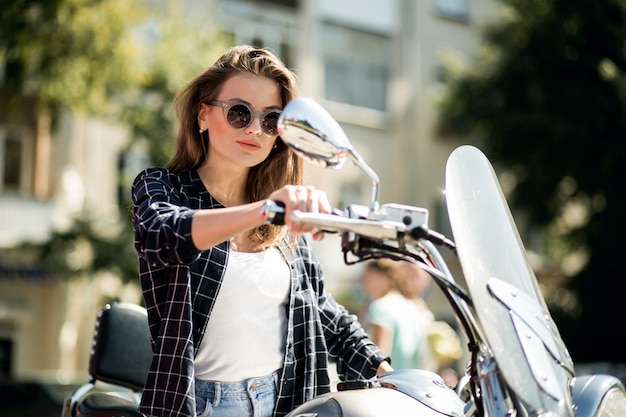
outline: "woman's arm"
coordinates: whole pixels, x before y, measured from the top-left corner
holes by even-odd
[[[240,233],[254,228],[263,224],[263,218],[261,214],[261,207],[265,201],[261,201],[234,207],[206,210],[197,210],[193,217],[191,229],[191,234],[194,245],[200,250],[205,250],[227,240]]]
[[[199,209],[195,207],[186,207],[184,201],[194,196],[177,195],[175,191],[181,189],[177,175],[159,168],[146,170],[135,179],[132,190],[133,204],[133,217],[137,250],[153,262],[162,263],[181,263],[196,256],[199,251],[208,249],[237,235],[261,225],[264,220],[260,210],[265,200],[226,208]],[[298,233],[316,232],[309,227],[293,224],[289,220],[289,214],[294,210],[331,213],[331,207],[327,200],[326,194],[312,187],[288,185],[272,193],[268,198],[285,204],[285,219],[291,230]]]
[[[216,245],[238,234],[262,225],[264,220],[260,210],[266,200],[228,208],[208,210],[200,210],[195,213],[193,220],[191,232],[194,244],[200,250],[204,250]],[[283,203],[285,207],[285,217],[286,225],[295,233],[315,232],[311,227],[294,224],[290,222],[290,213],[294,210],[315,213],[319,212],[330,213],[332,210],[325,193],[309,186],[296,186],[288,185],[272,193],[268,199]]]
[[[369,334],[372,340],[384,353],[389,354],[391,353],[392,341],[392,334],[390,330],[378,324],[370,324],[369,329]]]
[[[174,191],[181,188],[178,177],[161,168],[151,168],[142,172],[135,178],[132,187],[134,243],[139,256],[152,265],[184,264],[190,262],[199,255],[199,251],[195,248],[191,239],[191,226],[194,210],[186,206],[180,198],[184,196]]]

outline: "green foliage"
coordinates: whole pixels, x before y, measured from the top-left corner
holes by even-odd
[[[97,221],[84,214],[72,220],[71,228],[64,230],[57,230],[53,232],[49,240],[41,244],[23,244],[23,249],[27,251],[35,251],[41,266],[47,275],[73,277],[79,272],[89,275],[106,271],[116,274],[125,282],[136,281],[138,276],[137,257],[133,244],[132,228],[125,226],[131,224],[130,219],[126,218],[121,220],[117,225],[120,230],[104,232],[98,229]]]
[[[561,263],[564,274],[572,276],[568,288],[578,301],[568,307],[551,305],[575,360],[623,360],[623,350],[600,342],[609,333],[626,332],[626,323],[615,325],[613,317],[622,317],[621,300],[626,290],[626,281],[620,278],[626,253],[621,236],[626,229],[626,203],[622,183],[625,177],[626,142],[626,2],[622,0],[589,1],[585,0],[502,0],[502,17],[486,28],[484,53],[473,68],[450,80],[448,94],[442,106],[442,125],[446,129],[469,135],[496,165],[510,169],[515,175],[516,185],[508,202],[527,213],[531,225],[547,230],[546,251]],[[578,259],[577,267],[568,269],[572,259]],[[585,343],[586,339],[600,343]]]
[[[173,152],[175,125],[171,104],[176,91],[190,78],[213,62],[226,46],[207,16],[200,13],[193,18],[182,16],[181,2],[169,1],[166,9],[147,9],[143,0],[15,0],[0,8],[0,68],[0,106],[11,110],[0,115],[0,119],[9,121],[24,120],[22,102],[26,98],[35,104],[35,111],[46,112],[66,108],[72,111],[122,120],[131,131],[133,140],[144,142],[154,164],[164,164]],[[86,214],[76,219],[68,230],[55,231],[48,242],[40,245],[24,244],[23,249],[37,254],[41,266],[49,274],[72,277],[79,272],[113,271],[126,280],[137,280],[137,256],[133,246],[132,225],[125,207],[120,207],[120,219],[113,233],[102,233],[95,221]],[[122,172],[121,188],[128,190],[135,173]]]
[[[129,27],[134,24],[141,15],[141,0],[15,0],[0,7],[0,63],[4,68],[4,79],[0,87],[3,91],[9,104],[24,96],[33,97],[40,106],[53,109],[64,107],[95,114],[105,114],[111,111],[110,107],[114,102],[111,98],[137,85],[139,74],[136,69],[137,44],[130,37]]]
[[[151,11],[150,16],[139,29],[144,39],[145,47],[141,59],[143,65],[141,89],[134,94],[127,96],[122,120],[133,129],[133,138],[140,140],[144,139],[148,141],[151,160],[157,165],[164,165],[173,154],[176,123],[172,102],[177,91],[194,76],[212,64],[228,45],[226,40],[215,28],[208,11],[192,16],[183,16],[179,1],[169,1],[166,8]]]

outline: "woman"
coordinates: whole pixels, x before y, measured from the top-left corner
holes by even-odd
[[[322,233],[288,222],[291,210],[329,213],[331,209],[324,192],[302,185],[302,162],[277,136],[276,123],[281,110],[297,93],[295,76],[271,52],[242,45],[231,49],[180,90],[174,102],[179,123],[175,154],[165,168],[151,168],[139,174],[132,187],[135,245],[139,255],[140,278],[149,320],[154,356],[139,409],[152,416],[258,416],[283,415],[314,396],[330,391],[328,360],[335,361],[341,379],[363,379],[391,369],[386,357],[369,339],[359,323],[325,291],[321,268],[311,251],[306,232],[319,239]],[[284,203],[287,226],[264,225],[261,208],[268,199]]]
[[[406,262],[387,259],[377,259],[368,262],[360,277],[362,287],[365,293],[371,301],[367,308],[366,315],[364,320],[375,344],[384,352],[389,354],[392,359],[396,369],[411,369],[428,367],[427,362],[428,355],[426,337],[427,326],[423,319],[423,313],[412,300],[407,299],[402,291],[406,284],[405,281],[410,277],[405,275],[403,269]]]

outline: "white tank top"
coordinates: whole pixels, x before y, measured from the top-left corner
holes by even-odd
[[[267,375],[282,367],[283,362],[286,325],[286,313],[290,287],[290,272],[287,264],[278,249],[272,248],[264,251],[253,253],[239,252],[231,250],[223,281],[208,322],[206,331],[195,359],[194,365],[196,377],[203,380],[226,381],[240,381],[254,377]]]

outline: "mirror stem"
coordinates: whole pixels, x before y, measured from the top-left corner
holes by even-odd
[[[365,161],[354,149],[349,151],[349,155],[354,163],[365,172],[371,180],[372,186],[372,195],[370,205],[370,211],[376,211],[379,207],[378,196],[380,179],[377,174]]]

